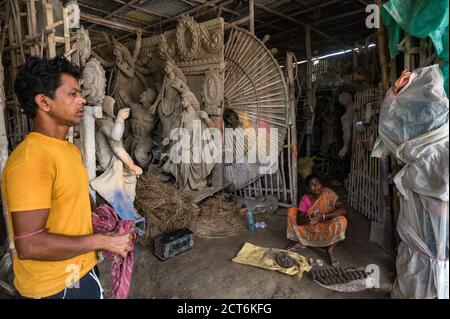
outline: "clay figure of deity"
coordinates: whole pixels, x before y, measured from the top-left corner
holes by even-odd
[[[115,102],[113,98],[106,95],[103,104],[103,110],[104,118],[97,120],[96,145],[97,158],[103,174],[91,181],[92,188],[96,191],[115,208],[119,215],[121,214],[120,208],[124,204],[116,202],[118,198],[122,199],[124,193],[127,197],[128,207],[133,204],[135,198],[137,177],[142,174],[142,170],[139,166],[135,165],[132,159],[123,146],[122,140],[124,131],[125,121],[130,116],[130,109],[126,108],[119,110],[116,119],[114,115],[114,106]],[[134,210],[127,213],[132,215],[125,218],[121,216],[122,219],[133,219]]]
[[[163,85],[160,93],[161,97],[159,106],[157,109],[159,118],[162,125],[162,137],[166,145],[170,137],[170,133],[172,129],[179,127],[179,122],[180,124],[182,110],[181,105],[180,91],[177,87],[179,82],[187,83],[186,77],[173,60],[172,58],[163,45],[160,48],[160,53],[164,61],[165,61]]]
[[[150,154],[152,143],[152,138],[151,133],[155,126],[156,120],[156,107],[160,101],[160,97],[152,88],[148,88],[142,92],[139,98],[139,103],[135,103],[131,101],[126,100],[127,104],[131,110],[131,116],[130,120],[131,124],[131,154],[139,166],[143,168],[147,167],[151,159]]]
[[[133,54],[131,54],[127,47],[112,37],[112,49],[115,60],[115,72],[117,72],[115,79],[111,85],[109,94],[113,96],[117,103],[118,109],[127,107],[125,100],[137,101],[140,93],[148,86],[145,79],[144,75],[137,70],[137,61],[141,50],[142,36],[142,32],[138,30]],[[144,68],[139,67],[139,71]]]
[[[190,142],[188,146],[189,158],[188,162],[183,161],[178,164],[172,163],[170,166],[170,171],[177,179],[178,186],[182,189],[187,190],[200,190],[207,187],[207,178],[211,173],[215,165],[214,151],[213,148],[214,142],[208,128],[212,127],[214,123],[205,111],[200,110],[200,104],[196,96],[190,90],[185,83],[179,81],[173,84],[180,89],[183,109],[181,124],[182,132],[188,136]],[[194,129],[199,129],[198,134],[194,133]],[[203,155],[207,153],[207,158]],[[198,147],[194,146],[196,142]]]

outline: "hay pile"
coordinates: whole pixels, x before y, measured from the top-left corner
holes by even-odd
[[[218,196],[209,199],[203,202],[198,205],[193,203],[189,195],[176,188],[173,184],[161,182],[157,178],[147,175],[141,175],[137,182],[136,193],[135,206],[138,212],[146,218],[147,227],[145,235],[140,240],[142,244],[150,244],[154,237],[171,232],[180,228],[186,227],[193,231],[196,236],[207,238],[216,238],[233,236],[238,234],[245,229],[246,221],[246,211],[238,204],[225,202]]]
[[[188,195],[176,189],[173,184],[160,182],[157,178],[145,175],[141,175],[137,182],[135,204],[138,213],[145,217],[147,226],[146,233],[141,240],[144,243],[158,235],[170,232],[183,227],[189,227],[200,213],[200,208],[194,203],[193,203]]]
[[[196,221],[191,225],[192,229],[196,236],[206,238],[220,238],[234,236],[238,235],[246,229],[246,209],[241,207],[243,206],[236,203],[226,202],[221,199],[220,196],[215,196],[201,203],[201,211]]]

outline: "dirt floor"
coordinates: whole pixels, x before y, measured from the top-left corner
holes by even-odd
[[[137,246],[132,284],[130,289],[129,298],[178,298],[182,299],[197,298],[266,298],[389,298],[395,267],[395,256],[369,240],[370,221],[356,212],[350,213],[346,240],[336,247],[335,252],[343,267],[359,267],[374,263],[380,267],[381,285],[379,289],[368,289],[361,292],[345,293],[332,291],[322,287],[312,281],[308,273],[300,280],[294,277],[277,272],[231,262],[246,241],[259,246],[284,249],[293,243],[286,238],[286,209],[281,208],[274,215],[258,215],[255,220],[267,222],[268,228],[246,231],[238,236],[216,239],[195,238],[193,248],[189,251],[165,261],[160,261],[148,247]],[[109,261],[106,260],[99,265],[102,280],[107,296],[110,295]],[[307,249],[300,252],[305,256],[326,261],[325,267],[329,267],[324,249]]]

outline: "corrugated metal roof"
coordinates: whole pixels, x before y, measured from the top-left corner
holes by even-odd
[[[135,11],[130,11],[123,15],[130,18],[140,21],[143,23],[153,23],[157,21],[159,21],[159,19],[157,16],[153,16],[147,13],[141,12],[137,10]]]
[[[111,12],[122,6],[121,4],[116,2],[111,1],[85,0],[77,0],[78,3],[83,4],[84,4],[93,8],[96,8],[110,12]]]
[[[139,6],[147,9],[160,15],[164,16],[168,16],[172,17],[182,13],[192,8],[190,5],[179,0],[155,0],[139,5]]]
[[[345,16],[348,12],[365,9],[360,0],[342,0],[323,6],[318,10],[307,10],[302,14],[292,16],[296,20],[310,24],[334,39],[353,45],[354,41],[364,39],[371,31],[364,27],[365,12]],[[177,21],[164,22],[165,18],[177,16],[198,7],[203,8],[190,14],[198,21],[201,22],[217,16],[217,11],[210,7],[202,5],[202,1],[192,0],[140,0],[120,11],[110,19],[137,26],[155,25],[150,32],[158,30],[159,21],[163,21],[161,25],[163,30],[175,28]],[[277,46],[281,51],[296,46],[298,50],[303,50],[304,44],[304,30],[300,23],[286,19],[256,7],[255,12],[255,27],[256,35],[260,37],[266,33],[273,35],[269,45]],[[255,0],[256,4],[263,5],[285,15],[291,15],[326,3],[331,0]],[[98,10],[91,10],[81,7],[86,12],[91,13],[103,18],[132,0],[78,0],[79,3]],[[219,6],[226,1],[225,7],[244,16],[248,15],[248,2],[241,0],[231,2],[224,0],[208,1]],[[328,48],[332,42],[312,31],[311,38],[317,48]],[[239,16],[222,11],[223,16],[229,21],[237,20]],[[110,33],[115,35],[122,34],[123,31],[110,29]],[[345,15],[338,18],[330,20],[330,16]],[[135,9],[140,6],[143,10]]]

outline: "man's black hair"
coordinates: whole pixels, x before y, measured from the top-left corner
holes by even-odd
[[[37,115],[38,107],[35,101],[35,96],[39,94],[43,94],[53,99],[57,89],[61,84],[61,74],[64,73],[71,75],[79,80],[81,76],[81,70],[79,67],[62,56],[58,56],[52,59],[45,59],[35,56],[30,56],[25,63],[20,66],[19,71],[14,84],[16,94],[22,108],[27,116],[32,119]]]
[[[307,176],[305,180],[306,186],[309,187],[310,182],[314,179],[316,179],[320,181],[321,181],[319,177],[317,175],[311,174]]]

